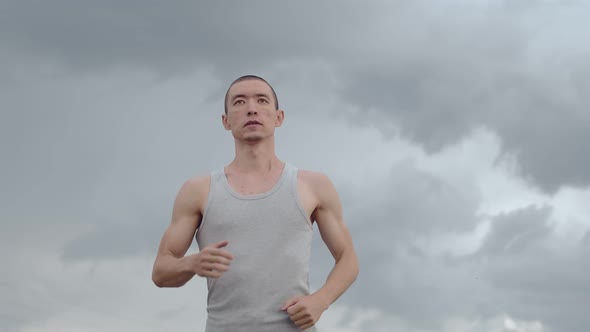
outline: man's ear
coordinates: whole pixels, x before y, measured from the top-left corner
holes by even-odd
[[[222,123],[225,129],[227,130],[231,130],[231,126],[229,122],[229,120],[227,114],[223,113],[222,116]]]
[[[282,124],[284,120],[285,115],[283,110],[280,109],[276,111],[276,115],[275,124],[276,127],[280,127]]]

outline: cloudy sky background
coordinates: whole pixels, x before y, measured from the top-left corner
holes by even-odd
[[[590,44],[586,39],[590,3],[582,1],[411,0],[358,2],[352,1],[219,1],[214,4],[194,1],[7,1],[0,2],[0,188],[0,261],[0,332],[201,331],[205,321],[206,284],[198,277],[181,289],[158,289],[151,283],[151,269],[160,237],[168,224],[175,193],[187,178],[227,164],[233,156],[233,139],[221,126],[222,98],[230,81],[244,74],[260,74],[274,85],[287,118],[277,133],[277,154],[301,168],[327,172],[339,191],[360,259],[361,275],[351,289],[323,315],[319,325],[324,332],[390,331],[399,332],[585,332],[590,324],[590,171]],[[331,267],[330,255],[316,234],[311,279],[314,290],[321,285]]]

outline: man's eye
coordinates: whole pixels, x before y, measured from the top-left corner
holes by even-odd
[[[234,105],[241,104],[245,102],[242,100],[236,100],[234,103]]]
[[[267,100],[263,98],[259,99],[259,102],[266,103],[268,103],[268,100]]]

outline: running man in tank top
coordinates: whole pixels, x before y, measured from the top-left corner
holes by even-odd
[[[313,331],[323,312],[345,292],[356,279],[358,272],[357,259],[350,234],[344,222],[340,200],[333,184],[325,174],[299,169],[287,162],[281,161],[275,154],[274,131],[283,124],[284,111],[280,109],[275,91],[263,78],[249,75],[238,78],[230,86],[225,97],[225,111],[222,115],[223,126],[233,134],[235,145],[235,158],[230,164],[209,174],[186,180],[177,194],[172,213],[172,220],[163,236],[154,264],[152,280],[159,287],[181,287],[196,275],[206,279],[208,290],[206,332],[252,331],[256,332]],[[314,223],[318,228],[322,239],[334,258],[335,264],[322,287],[312,293],[309,288],[309,264]],[[199,253],[186,255],[194,235],[199,247]]]

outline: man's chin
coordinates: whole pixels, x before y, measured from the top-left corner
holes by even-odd
[[[243,136],[243,140],[247,142],[253,143],[261,141],[265,138],[264,137],[260,135],[248,135],[244,137]]]

